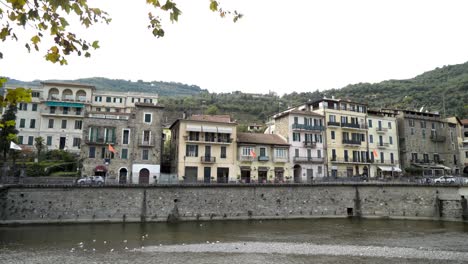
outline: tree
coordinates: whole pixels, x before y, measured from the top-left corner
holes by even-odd
[[[45,59],[53,63],[67,64],[66,56],[73,54],[80,56],[91,57],[90,48],[96,49],[100,47],[98,40],[90,41],[82,38],[74,33],[69,31],[69,20],[78,19],[82,26],[88,28],[93,25],[99,23],[110,23],[111,19],[105,11],[98,8],[88,6],[87,0],[36,0],[32,1],[22,0],[7,0],[5,1],[0,1],[0,21],[4,23],[0,27],[0,38],[3,42],[8,39],[12,39],[18,41],[17,31],[19,26],[24,28],[28,27],[32,27],[34,32],[26,42],[25,46],[28,51],[34,50],[39,51],[39,44],[44,40],[48,39],[47,35],[51,36],[55,44],[50,47],[45,55]],[[164,4],[162,0],[146,0],[146,3],[152,6],[155,10],[169,13],[169,21],[176,22],[181,13],[174,1],[170,0],[165,0]],[[162,21],[160,17],[148,12],[149,23],[148,27],[156,37],[163,37],[165,33],[162,26]],[[221,17],[232,16],[235,23],[243,15],[235,11],[222,10],[217,0],[210,0],[209,8],[214,12],[218,12]],[[4,56],[0,50],[0,59]]]
[[[211,106],[207,108],[206,113],[206,114],[211,115],[215,115],[219,113],[219,110],[217,106],[215,105],[211,105]]]
[[[39,161],[40,163],[41,152],[45,149],[44,138],[39,136],[35,138],[35,145],[37,152],[38,163]]]

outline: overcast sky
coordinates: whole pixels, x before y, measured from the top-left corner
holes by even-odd
[[[468,62],[468,1],[394,0],[316,0],[221,0],[222,6],[239,10],[245,16],[235,24],[229,19],[222,19],[208,8],[209,0],[176,0],[183,13],[178,23],[164,22],[166,34],[164,38],[156,39],[146,27],[148,21],[147,14],[152,9],[142,0],[123,0],[103,1],[91,0],[89,4],[103,9],[109,12],[113,20],[110,25],[98,25],[86,30],[76,27],[75,31],[89,40],[99,39],[101,48],[93,53],[91,58],[70,57],[68,66],[53,65],[43,59],[47,46],[43,45],[40,52],[27,53],[23,42],[8,41],[0,44],[5,57],[0,62],[0,75],[27,81],[38,79],[73,79],[89,77],[104,77],[130,80],[159,81],[170,81],[197,85],[212,92],[227,92],[239,90],[244,92],[267,93],[271,90],[278,94],[340,88],[348,84],[363,82],[377,82],[389,79],[406,79],[444,65]]]

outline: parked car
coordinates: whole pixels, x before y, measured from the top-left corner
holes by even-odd
[[[77,184],[84,185],[88,184],[89,185],[95,184],[99,185],[103,185],[104,183],[104,178],[101,176],[87,176],[82,178],[81,178],[77,180]]]
[[[455,183],[455,178],[452,176],[442,176],[433,180],[434,183],[448,183],[450,184]]]

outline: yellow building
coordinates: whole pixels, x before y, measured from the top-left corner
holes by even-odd
[[[237,180],[235,165],[236,163],[236,123],[232,121],[229,115],[194,115],[189,118],[176,120],[171,126],[171,172],[176,173],[180,181],[188,183],[202,182],[209,183],[211,182],[224,183]]]
[[[326,132],[325,141],[327,156],[328,175],[332,177],[349,177],[359,175],[369,175],[368,145],[367,138],[367,105],[346,100],[325,98],[317,101],[307,103],[307,110],[321,114],[325,117],[325,122]]]
[[[272,134],[244,133],[239,133],[237,136],[238,160],[237,167],[237,180],[244,183],[279,183],[292,181],[292,169],[289,164],[289,145],[285,139],[278,135]]]

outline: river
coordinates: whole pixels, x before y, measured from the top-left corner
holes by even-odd
[[[0,226],[0,263],[189,263],[243,263],[385,263],[468,263],[468,224],[456,222],[381,220],[333,219],[313,219],[311,220],[225,221],[207,222],[187,222],[175,224],[160,223],[94,224],[16,226]]]

